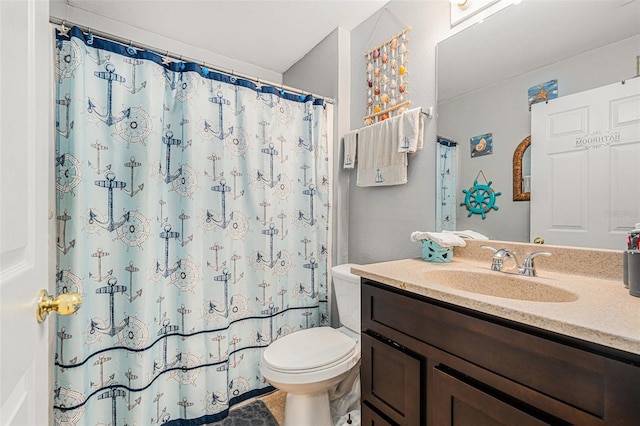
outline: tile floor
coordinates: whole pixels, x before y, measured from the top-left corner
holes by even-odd
[[[271,412],[274,417],[278,422],[280,426],[284,426],[284,415],[285,409],[286,393],[279,390],[277,390],[269,394],[263,396],[259,398],[267,407]]]

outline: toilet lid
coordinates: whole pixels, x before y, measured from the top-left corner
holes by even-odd
[[[318,327],[304,330],[287,335],[277,340],[266,348],[263,355],[264,360],[271,367],[278,370],[294,371],[299,370],[310,370],[336,363],[353,353],[356,347],[356,341],[330,327]]]

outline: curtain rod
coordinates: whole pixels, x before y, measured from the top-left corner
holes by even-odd
[[[281,84],[263,80],[256,77],[236,72],[232,70],[226,69],[216,66],[210,66],[204,61],[177,54],[151,46],[140,43],[102,31],[92,29],[87,26],[81,25],[62,19],[50,16],[49,22],[55,25],[60,25],[66,27],[79,27],[83,32],[92,34],[92,35],[141,50],[150,51],[164,57],[174,59],[174,62],[189,62],[206,65],[210,70],[238,78],[244,79],[252,82],[260,86],[268,86],[302,95],[310,95],[314,98],[323,100],[327,103],[334,104],[335,100],[331,98]]]

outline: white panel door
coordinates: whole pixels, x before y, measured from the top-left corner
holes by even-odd
[[[0,425],[46,425],[51,423],[49,418],[51,387],[48,368],[49,358],[48,323],[37,324],[35,312],[35,301],[41,288],[48,289],[48,231],[49,157],[52,140],[50,112],[51,98],[51,28],[48,22],[49,2],[40,0],[0,0],[0,375]]]
[[[542,236],[547,244],[616,249],[623,250],[626,246],[626,233],[640,221],[640,77],[617,83],[533,105],[532,110],[532,179],[530,231],[531,239]]]

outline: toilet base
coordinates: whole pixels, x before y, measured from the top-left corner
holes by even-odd
[[[330,412],[329,397],[327,391],[308,394],[297,394],[287,393],[286,400],[284,426],[332,426],[332,422]]]

